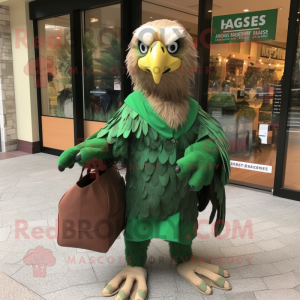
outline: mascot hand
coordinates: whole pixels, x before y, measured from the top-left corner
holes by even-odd
[[[210,184],[213,179],[216,163],[220,160],[220,156],[219,151],[215,143],[211,140],[208,139],[192,145],[186,149],[184,157],[178,160],[175,170],[179,178],[190,177],[189,182],[190,190],[198,191],[202,189],[203,186]]]
[[[105,139],[94,138],[85,141],[79,144],[64,151],[60,156],[58,162],[58,167],[59,171],[64,171],[65,168],[72,168],[75,162],[82,166],[86,162],[95,158],[100,159],[104,159],[110,157],[109,146]]]

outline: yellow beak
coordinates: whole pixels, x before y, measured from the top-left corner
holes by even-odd
[[[159,84],[161,77],[163,73],[171,72],[177,69],[181,66],[181,60],[178,58],[170,55],[166,47],[163,43],[159,41],[155,41],[149,48],[148,53],[143,57],[138,60],[138,64],[139,68],[146,72],[151,72],[155,83]]]

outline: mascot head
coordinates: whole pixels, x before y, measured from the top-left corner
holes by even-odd
[[[129,47],[129,51],[126,58],[127,69],[134,85],[134,90],[141,90],[147,98],[151,96],[175,102],[180,101],[189,95],[189,86],[191,81],[194,82],[195,71],[197,70],[197,52],[194,47],[192,38],[180,23],[173,21],[162,19],[164,20],[158,20],[144,24],[135,31]]]

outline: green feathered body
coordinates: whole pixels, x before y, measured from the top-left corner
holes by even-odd
[[[125,156],[128,160],[126,179],[126,217],[132,214],[133,218],[153,216],[163,220],[179,212],[184,223],[197,221],[199,200],[203,199],[199,206],[202,211],[209,196],[214,198],[211,220],[217,210],[219,220],[225,220],[225,194],[224,187],[227,183],[230,169],[227,138],[219,123],[199,107],[197,116],[195,121],[188,131],[177,139],[167,139],[151,127],[139,114],[126,104],[124,104],[106,126],[97,133],[98,138],[106,137],[107,141],[111,146],[114,157]],[[188,182],[189,178],[179,179],[175,172],[176,161],[184,156],[185,149],[195,143],[208,138],[213,139],[217,145],[222,159],[222,165],[215,169],[213,183],[213,196],[205,189],[197,193],[189,190]],[[222,222],[216,225],[216,234],[220,234],[224,226]]]

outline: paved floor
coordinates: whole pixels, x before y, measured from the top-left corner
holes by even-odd
[[[56,166],[57,157],[45,154],[35,154],[0,161],[0,271],[12,279],[11,284],[0,284],[0,299],[9,299],[10,292],[5,288],[20,283],[28,292],[20,293],[19,298],[14,294],[13,299],[54,299],[108,299],[100,297],[101,288],[125,266],[124,253],[124,244],[122,235],[106,255],[80,249],[64,248],[58,246],[51,230],[57,217],[57,205],[64,192],[75,183],[79,176],[79,167],[59,173]],[[230,271],[229,281],[233,289],[227,292],[213,288],[213,295],[206,297],[200,294],[176,274],[174,266],[169,259],[167,242],[157,240],[152,241],[148,252],[149,256],[147,267],[149,274],[148,284],[150,289],[149,300],[194,299],[208,299],[265,300],[300,299],[300,202],[277,198],[267,193],[231,186],[227,186],[227,230],[221,239],[214,238],[211,233],[211,225],[202,224],[199,231],[204,239],[196,238],[193,245],[195,254],[219,264]],[[33,266],[33,262],[24,263],[23,259],[30,249],[35,249],[40,246],[50,250],[55,260],[54,266],[50,261],[46,269]],[[209,210],[198,217],[204,223],[208,219]],[[237,231],[238,223],[245,231]],[[95,263],[89,263],[93,255]],[[23,234],[17,229],[24,227]],[[40,278],[36,275],[46,275]]]

